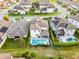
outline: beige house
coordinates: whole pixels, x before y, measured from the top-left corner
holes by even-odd
[[[0,2],[0,9],[8,7],[7,6],[7,4],[5,2],[1,1]]]

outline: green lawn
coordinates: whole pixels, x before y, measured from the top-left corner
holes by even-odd
[[[72,47],[68,48],[70,47],[66,48],[68,49],[64,48],[60,50],[55,50],[57,49],[53,50],[55,49],[46,48],[42,48],[38,49],[40,48],[36,48],[32,49],[34,48],[30,48],[22,49],[24,48],[16,49],[0,49],[0,53],[11,53],[13,55],[11,56],[17,57],[21,57],[22,55],[23,54],[28,51],[31,52],[33,52],[37,54],[38,56],[37,57],[41,55],[42,55],[43,59],[45,57],[43,56],[48,57],[46,56],[45,55],[46,51],[49,55],[49,52],[52,56],[52,57],[56,57],[61,56],[65,58],[70,59],[75,59],[79,57],[79,48],[78,47],[70,48]],[[39,59],[38,57],[37,59]],[[55,59],[57,58],[53,58]],[[73,52],[72,53],[72,51],[73,51]],[[52,53],[50,53],[50,52],[51,52]],[[74,57],[75,58],[73,58],[73,57]]]
[[[10,16],[56,16],[60,14],[62,12],[58,11],[60,12],[48,13],[37,13],[39,14],[27,13],[26,15],[14,14],[7,14]]]
[[[60,47],[59,42],[59,41],[56,37],[56,35],[54,31],[53,32],[51,28],[49,29],[50,37],[50,38],[55,49],[55,47],[59,47],[58,48]]]
[[[11,53],[12,55],[12,56],[16,57],[14,56],[18,57],[17,56],[21,57],[23,53],[25,53],[27,51],[32,52],[36,52],[36,51],[30,48],[23,48],[11,49],[13,48],[7,49],[2,49],[1,47],[0,52],[1,53]]]
[[[56,16],[60,14],[62,12],[56,12],[52,13],[38,13],[36,14],[28,13],[27,16]]]
[[[12,49],[21,48],[26,48],[28,43],[27,41],[29,40],[26,38],[19,40],[15,40],[11,38],[7,38],[7,40],[6,41],[2,47],[3,49],[7,49],[14,48]]]
[[[57,2],[59,0],[49,0],[49,2]]]

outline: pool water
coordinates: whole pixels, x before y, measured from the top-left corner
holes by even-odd
[[[47,45],[49,43],[49,39],[45,39],[37,38],[32,38],[31,40],[31,44],[34,45]]]
[[[67,41],[70,42],[75,42],[77,40],[74,38],[68,38]]]

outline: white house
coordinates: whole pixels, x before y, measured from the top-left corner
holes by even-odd
[[[51,4],[53,3],[51,3],[47,0],[42,0],[40,1],[39,2],[39,6],[38,4],[39,8],[38,8],[40,11],[40,13],[53,13],[54,12],[56,8]]]
[[[75,33],[76,27],[69,23],[67,19],[57,18],[57,17],[54,17],[54,19],[52,19],[52,21],[50,19],[49,24],[52,29],[52,31],[54,29],[55,33],[57,37],[60,42],[62,41],[62,42],[75,42],[76,40],[75,40],[76,38],[75,38],[74,33]],[[68,41],[68,40],[71,40],[71,41]],[[55,28],[55,29],[54,28]],[[72,40],[71,39],[72,39]]]
[[[32,21],[31,23],[30,32],[30,44],[33,45],[49,45],[49,37],[48,26],[49,28],[47,21],[42,19],[43,18],[37,18],[37,19]]]

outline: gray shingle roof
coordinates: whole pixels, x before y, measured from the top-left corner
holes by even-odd
[[[27,20],[22,20],[13,25],[11,29],[8,31],[8,35],[12,37],[18,36],[23,37],[25,37],[23,36],[28,34],[29,26],[29,22],[25,21]]]

